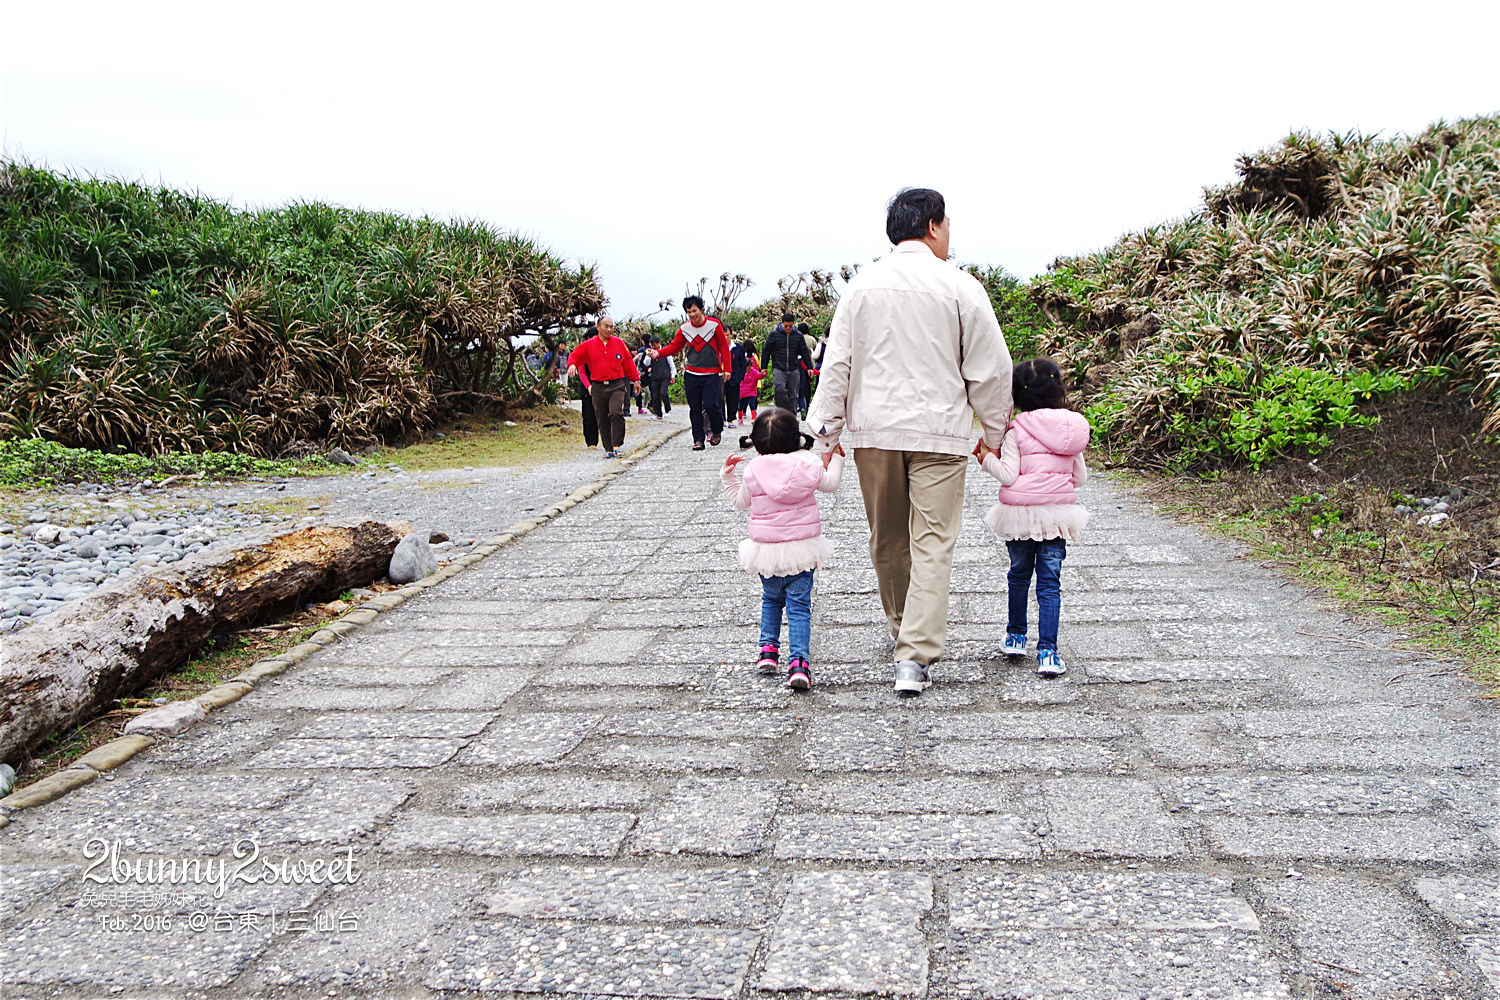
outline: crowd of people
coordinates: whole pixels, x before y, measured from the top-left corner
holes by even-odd
[[[725,425],[752,423],[739,445],[755,457],[729,454],[720,470],[725,491],[735,509],[748,510],[748,536],[740,544],[740,566],[762,582],[761,628],[755,662],[760,673],[781,674],[781,626],[788,626],[785,685],[800,692],[812,688],[811,610],[815,573],[827,564],[831,550],[822,535],[817,493],[838,490],[847,448],[857,468],[869,532],[868,547],[892,645],[894,691],[907,697],[931,686],[933,667],[945,649],[953,552],[961,522],[968,458],[1001,484],[985,523],[1007,547],[1008,620],[1001,651],[1016,658],[1027,654],[1029,600],[1034,583],[1037,602],[1037,674],[1055,678],[1067,670],[1058,650],[1062,566],[1069,541],[1078,541],[1089,517],[1075,494],[1088,475],[1082,454],[1089,440],[1089,422],[1071,407],[1060,366],[1044,357],[1014,365],[987,294],[977,279],[948,263],[950,223],[941,193],[921,188],[900,191],[887,206],[886,234],[894,249],[849,280],[824,341],[786,312],[758,348],[748,330],[737,341],[696,295],[682,300],[686,319],[665,345],[655,336],[631,349],[618,337],[608,316],[567,356],[566,375],[579,380],[584,396],[585,440],[602,442],[607,456],[620,454],[631,388],[641,416],[648,396],[654,416],[671,409],[667,391],[680,360],[695,452],[721,443]],[[758,400],[768,379],[774,403],[762,409]]]
[[[536,366],[544,372],[557,370],[582,402],[583,433],[587,447],[603,446],[605,458],[618,457],[623,447],[626,417],[634,405],[636,415],[661,419],[672,410],[670,390],[678,375],[676,359],[681,358],[684,394],[690,414],[693,451],[721,444],[725,426],[744,426],[758,416],[760,395],[768,377],[774,380],[776,404],[805,416],[813,394],[824,344],[789,312],[766,336],[764,348],[758,348],[751,330],[734,340],[718,318],[707,315],[702,297],[689,295],[682,303],[686,319],[666,345],[653,333],[632,347],[617,335],[613,318],[600,315],[592,333],[573,347],[539,355]]]

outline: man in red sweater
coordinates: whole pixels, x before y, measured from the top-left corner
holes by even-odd
[[[640,392],[640,376],[630,350],[622,339],[614,336],[615,322],[607,316],[601,316],[596,323],[597,335],[581,343],[568,357],[567,376],[571,378],[578,375],[580,367],[587,373],[598,428],[606,459],[618,456],[624,441],[628,386]]]
[[[666,346],[647,353],[651,358],[666,357],[683,350],[684,386],[690,414],[694,450],[703,450],[706,430],[708,443],[718,445],[721,440],[724,417],[722,398],[724,385],[732,376],[731,350],[728,336],[719,319],[705,315],[703,299],[695,295],[683,299],[683,307],[688,319]]]

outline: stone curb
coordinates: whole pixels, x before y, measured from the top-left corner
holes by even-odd
[[[388,611],[457,574],[596,494],[630,467],[688,429],[682,426],[647,439],[628,456],[617,461],[622,468],[612,469],[547,508],[493,536],[480,540],[472,551],[425,578],[367,601],[335,622],[318,630],[307,640],[275,656],[262,659],[229,680],[194,698],[209,713],[249,694],[261,682],[274,677],[375,619],[383,611]],[[100,773],[117,767],[157,741],[152,736],[125,735],[89,752],[68,767],[0,799],[0,829],[9,824],[12,813],[49,802],[96,779]]]

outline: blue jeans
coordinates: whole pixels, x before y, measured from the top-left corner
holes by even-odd
[[[1063,560],[1066,556],[1066,540],[1059,538],[1042,541],[1028,540],[1013,540],[1006,543],[1011,562],[1008,577],[1008,590],[1009,607],[1007,632],[1025,636],[1027,629],[1028,598],[1034,571],[1036,579],[1036,591],[1039,614],[1038,650],[1056,650],[1060,613],[1060,577]]]
[[[807,659],[809,655],[811,623],[811,596],[815,571],[808,570],[795,575],[770,577],[762,576],[763,590],[760,637],[761,645],[779,645],[783,608],[786,612],[789,646],[788,660],[795,658]]]

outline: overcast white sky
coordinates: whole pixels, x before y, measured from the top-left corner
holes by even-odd
[[[883,205],[901,186],[934,186],[948,198],[955,255],[1030,277],[1057,256],[1103,247],[1126,232],[1192,212],[1205,184],[1231,181],[1235,156],[1270,145],[1292,129],[1412,133],[1432,122],[1500,111],[1493,45],[1500,32],[1500,3],[1150,2],[999,3],[719,2],[405,3],[34,3],[0,0],[0,121],[4,154],[65,171],[161,182],[255,208],[305,200],[441,217],[475,217],[537,238],[563,258],[597,263],[616,315],[643,314],[699,277],[741,271],[757,282],[742,305],[773,295],[778,276],[883,255]]]

